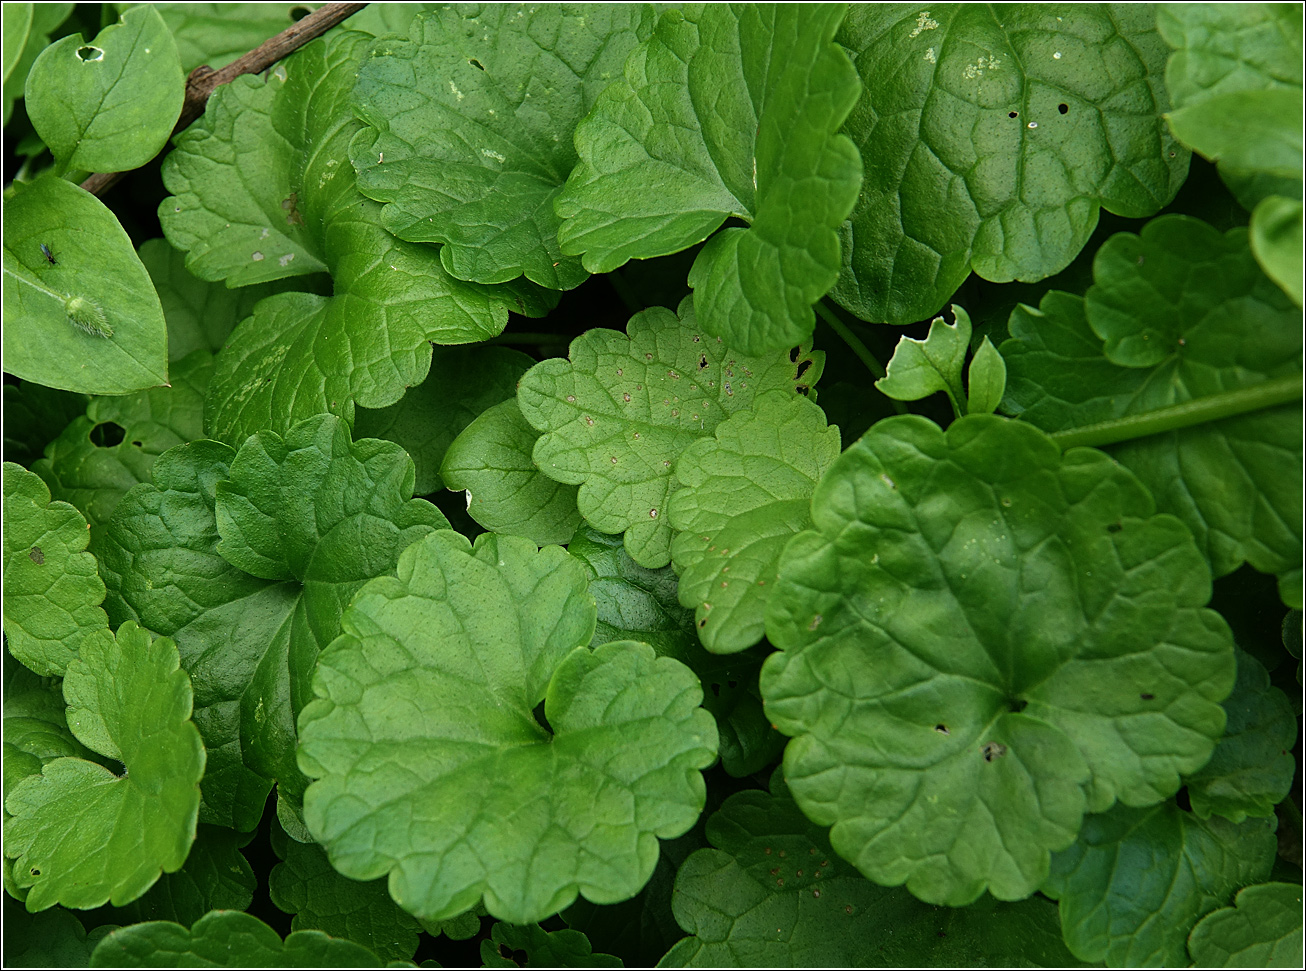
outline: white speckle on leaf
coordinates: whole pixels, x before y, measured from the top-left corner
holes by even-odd
[[[1030,129],[1036,129],[1039,123],[1030,121],[1027,126]]]
[[[293,253],[288,253],[278,258],[278,262],[281,267],[284,267],[294,260],[295,254]]]
[[[650,518],[656,519],[658,515],[658,510],[655,508],[651,508],[649,512]]]
[[[939,25],[938,22],[930,18],[930,11],[923,11],[918,16],[915,27],[908,36],[914,38],[920,35],[923,31],[936,29]]]
[[[463,100],[464,96],[462,92],[457,88],[454,82],[450,79],[449,84],[451,91],[455,96],[458,101]]]
[[[497,152],[490,149],[486,149],[482,148],[481,154],[486,157],[494,159],[501,163],[505,161],[505,156]]]
[[[1053,58],[1056,59],[1061,59],[1063,54],[1059,51],[1055,52],[1054,51]]]
[[[466,494],[466,505],[469,510],[472,503],[472,494],[469,488],[468,490],[465,490]]]
[[[261,261],[265,258],[263,252],[256,251],[251,254],[251,259],[255,262]]]
[[[925,60],[930,63],[936,63],[937,60],[935,50],[932,46],[926,50],[924,57]]]

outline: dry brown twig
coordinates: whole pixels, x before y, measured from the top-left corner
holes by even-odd
[[[241,75],[260,73],[365,7],[367,3],[330,2],[324,5],[251,51],[216,72],[204,64],[194,69],[187,78],[185,96],[181,113],[173,131],[174,135],[187,127],[201,115],[213,90]],[[126,172],[93,173],[80,184],[82,188],[98,196],[118,182]]]

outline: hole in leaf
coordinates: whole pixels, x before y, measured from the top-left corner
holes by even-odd
[[[800,352],[800,347],[794,347],[789,351],[789,356],[791,363],[796,363],[798,359]]]
[[[981,749],[985,762],[991,762],[998,758],[1004,757],[1008,748],[1004,745],[996,742],[986,742]]]
[[[39,876],[42,872],[37,868],[31,868],[30,873],[34,876]]]
[[[1154,699],[1154,694],[1150,693],[1140,693],[1140,699],[1145,701],[1149,701]]]
[[[795,375],[796,379],[801,379],[804,373],[811,367],[812,363],[810,360],[805,360],[798,364],[797,370]]]
[[[125,430],[114,422],[105,422],[97,425],[92,428],[89,435],[90,441],[98,447],[113,447],[122,443],[125,438]]]
[[[794,388],[796,392],[805,396],[809,395],[809,390],[808,386],[803,385],[799,385]]]
[[[1187,812],[1191,812],[1192,808],[1187,787],[1185,786],[1179,789],[1175,797],[1177,805],[1183,810]]]
[[[539,725],[552,735],[553,733],[551,726],[548,721],[545,714],[545,702],[542,701],[534,708],[532,713]]]
[[[699,365],[698,365],[700,369],[704,369],[708,366],[708,362],[705,355],[701,355],[700,358]]]
[[[721,692],[721,688],[719,684],[714,682],[710,686],[712,692],[715,697],[719,697]]]
[[[474,58],[469,59],[469,64],[482,71],[486,70],[482,63],[478,60]]]
[[[1068,113],[1068,105],[1064,103],[1058,104],[1058,110],[1060,114],[1064,115]]]
[[[133,446],[138,447],[143,447],[143,443],[139,440],[134,440],[132,443]]]
[[[77,57],[84,62],[91,62],[103,60],[104,53],[102,49],[89,45],[85,45],[76,50]]]
[[[290,9],[290,16],[293,21],[297,22],[307,16],[312,12],[312,8],[302,5],[298,5]]]
[[[1018,117],[1018,112],[1013,110],[1009,112],[1009,118],[1013,118],[1013,119]]]
[[[934,729],[937,732],[944,735],[950,735],[950,732],[946,725],[940,723],[935,726]]]
[[[732,690],[738,687],[739,683],[737,680],[727,680],[727,687]]]

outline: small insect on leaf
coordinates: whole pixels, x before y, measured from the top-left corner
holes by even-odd
[[[46,260],[52,265],[57,265],[57,262],[53,256],[51,251],[47,244],[41,242],[40,248]]]

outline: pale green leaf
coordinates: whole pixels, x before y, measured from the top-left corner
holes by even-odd
[[[1162,78],[1168,49],[1157,33],[1154,9],[1146,5],[1074,5],[862,4],[853,6],[838,38],[852,52],[865,89],[845,128],[867,161],[864,187],[855,210],[841,232],[844,267],[833,298],[864,320],[904,324],[928,317],[942,307],[971,272],[995,282],[1040,280],[1069,266],[1097,225],[1100,208],[1132,219],[1153,214],[1172,199],[1186,177],[1190,154],[1171,137],[1160,114],[1170,108]]]
[[[952,308],[954,323],[949,326],[941,315],[932,320],[929,332],[923,341],[901,336],[886,370],[886,376],[876,381],[875,387],[889,397],[903,401],[919,400],[939,391],[946,393],[956,416],[963,414],[963,403],[966,399],[961,378],[972,330],[970,318],[964,309],[954,304]]]
[[[1282,288],[1300,308],[1303,303],[1303,207],[1301,200],[1293,200],[1280,196],[1268,196],[1257,205],[1253,213],[1249,231],[1251,249],[1264,272]]]
[[[385,204],[383,224],[403,240],[444,243],[440,255],[444,267],[456,278],[497,284],[521,276],[551,289],[570,290],[588,277],[578,258],[561,254],[553,202],[578,159],[570,134],[620,68],[631,49],[652,32],[654,14],[651,5],[447,5],[417,16],[404,39],[389,38],[377,46],[362,68],[353,94],[357,114],[367,125],[349,145],[362,193]]]
[[[987,887],[997,899],[1019,899],[1036,889],[1048,873],[1049,853],[1073,842],[1084,814],[1113,804],[1148,805],[1176,791],[1182,775],[1204,765],[1225,725],[1221,701],[1233,686],[1235,669],[1230,631],[1218,613],[1201,608],[1210,598],[1210,577],[1188,531],[1172,516],[1154,515],[1152,500],[1134,477],[1092,448],[1065,452],[1029,425],[979,414],[956,420],[945,433],[921,416],[884,419],[839,458],[819,484],[811,502],[816,530],[800,534],[784,549],[777,590],[768,603],[767,636],[782,651],[768,658],[760,678],[767,712],[781,731],[794,737],[785,752],[785,775],[800,807],[817,823],[830,826],[833,848],[878,884],[905,885],[922,900],[958,906],[976,900]]]
[[[65,502],[51,502],[47,486],[34,474],[13,463],[3,463],[4,516],[3,521],[4,568],[3,627],[8,646],[15,658],[40,675],[61,675],[86,640],[108,630],[106,612],[99,606],[105,598],[105,586],[97,572],[96,558],[86,550],[90,537],[86,521],[76,509]]]
[[[812,352],[809,345],[759,357],[746,356],[699,329],[690,298],[684,299],[676,313],[657,306],[631,317],[626,334],[604,328],[589,331],[572,341],[569,360],[553,358],[536,365],[519,382],[518,402],[527,421],[542,433],[532,453],[538,469],[557,481],[581,486],[577,501],[582,516],[603,533],[625,533],[626,550],[642,566],[657,567],[669,563],[672,532],[666,517],[667,504],[676,487],[672,464],[693,441],[711,436],[722,419],[751,406],[756,396],[772,388],[807,394],[824,367],[824,352]]]
[[[1006,379],[1005,362],[986,334],[975,354],[968,369],[967,414],[983,414],[996,412],[1004,396]]]
[[[811,401],[777,390],[758,395],[751,410],[738,412],[717,426],[714,437],[699,439],[682,452],[674,464],[675,477],[684,486],[673,493],[668,511],[671,527],[681,531],[672,542],[672,559],[679,574],[679,603],[695,610],[695,625],[702,643],[715,654],[735,653],[756,644],[764,636],[766,603],[774,587],[781,551],[790,538],[811,525],[810,498],[818,480],[840,453],[839,429],[827,427],[823,411]]]
[[[302,12],[318,4],[289,2],[255,3],[152,3],[172,34],[178,49],[183,71],[188,73],[202,64],[217,70],[294,24],[296,11]],[[140,4],[118,2],[115,6],[121,13]]]
[[[1186,943],[1190,929],[1200,918],[1232,900],[1235,890],[1268,877],[1275,854],[1274,824],[1270,820],[1250,819],[1238,826],[1218,816],[1203,821],[1168,802],[1144,810],[1119,806],[1107,813],[1086,818],[1077,843],[1054,857],[1051,875],[1042,890],[1060,901],[1062,932],[1071,951],[1082,960],[1116,966],[1187,966]]]
[[[832,40],[846,9],[837,3],[812,6],[753,4],[737,7],[711,4],[664,12],[653,36],[628,57],[623,75],[604,91],[574,134],[580,160],[554,206],[564,221],[558,235],[563,253],[581,255],[586,270],[607,273],[628,261],[677,252],[708,238],[732,216],[748,224],[718,232],[697,256],[689,277],[703,330],[752,355],[777,351],[810,338],[815,321],[811,305],[834,285],[839,272],[839,226],[853,208],[861,180],[861,161],[850,139],[836,133],[858,97],[859,84],[846,54]]]
[[[44,764],[41,774],[19,783],[6,798],[4,854],[14,859],[14,878],[19,887],[29,887],[26,908],[35,912],[56,904],[87,909],[109,901],[118,906],[140,897],[164,872],[182,867],[195,835],[205,751],[191,717],[192,699],[190,680],[179,666],[176,645],[128,621],[113,636],[106,630],[82,643],[80,656],[69,663],[63,684],[70,730],[87,747],[124,765],[121,777],[97,762],[63,757]]]
[[[1233,906],[1214,911],[1197,924],[1189,938],[1188,947],[1196,966],[1207,967],[1300,967],[1303,959],[1302,888],[1300,884],[1270,883],[1246,887],[1239,891]]]
[[[315,699],[300,716],[300,768],[315,779],[305,797],[305,819],[341,873],[362,880],[389,874],[390,894],[402,908],[424,919],[452,917],[482,898],[490,915],[519,924],[542,920],[582,894],[598,903],[629,898],[650,878],[658,855],[657,841],[686,831],[703,807],[704,785],[699,771],[716,757],[716,733],[694,674],[674,659],[657,658],[649,646],[626,641],[588,649],[595,615],[582,566],[556,546],[538,550],[525,539],[482,534],[474,548],[458,534],[442,530],[413,545],[399,558],[398,578],[381,577],[359,591],[343,618],[345,633],[321,654],[314,680]],[[533,711],[543,701],[544,725]]]

